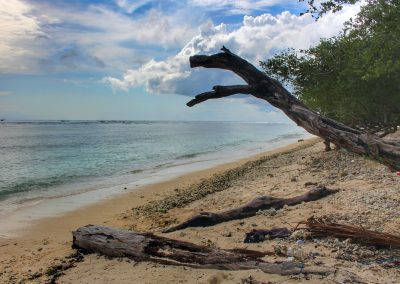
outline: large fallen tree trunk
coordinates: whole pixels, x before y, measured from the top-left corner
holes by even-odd
[[[229,270],[238,270],[259,269],[267,273],[286,275],[305,273],[326,275],[334,272],[334,269],[318,266],[304,266],[304,263],[292,262],[268,263],[261,259],[268,254],[262,252],[240,249],[226,250],[203,246],[196,245],[191,243],[162,237],[147,233],[139,233],[132,231],[92,225],[88,225],[73,232],[73,246],[88,252],[96,252],[111,257],[128,257],[138,261],[149,261],[166,265],[185,266],[196,268],[218,269]]]
[[[218,86],[214,86],[213,91],[207,92],[197,95],[194,99],[186,104],[190,107],[210,99],[222,98],[236,94],[250,94],[256,97],[264,100],[283,111],[287,116],[297,124],[312,134],[316,135],[340,147],[361,155],[365,155],[374,159],[388,166],[393,170],[400,170],[400,145],[397,143],[390,143],[377,136],[355,129],[321,115],[307,107],[283,87],[281,83],[262,72],[245,60],[223,47],[221,53],[208,56],[204,55],[196,55],[190,57],[190,67],[218,68],[232,71],[243,79],[248,85]]]
[[[320,187],[311,190],[305,194],[290,198],[279,198],[268,196],[261,196],[242,206],[234,209],[224,211],[219,213],[203,212],[178,225],[165,230],[166,233],[175,231],[191,227],[203,227],[212,226],[224,222],[251,217],[256,215],[258,211],[272,208],[277,209],[281,209],[286,205],[291,206],[305,202],[314,201],[337,192],[339,190],[329,189],[324,187]]]

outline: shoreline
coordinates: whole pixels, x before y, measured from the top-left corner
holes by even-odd
[[[72,211],[58,216],[44,218],[34,221],[26,227],[21,228],[16,236],[5,238],[0,238],[0,269],[6,267],[12,267],[12,275],[19,275],[30,275],[34,271],[42,271],[53,266],[54,262],[74,253],[71,247],[72,241],[72,231],[88,224],[95,224],[119,227],[126,227],[124,215],[135,207],[142,206],[174,194],[176,189],[190,186],[204,180],[212,178],[215,174],[219,174],[238,167],[250,161],[256,161],[262,157],[271,156],[282,153],[289,153],[305,147],[309,147],[321,140],[317,138],[310,138],[305,140],[259,153],[236,161],[205,169],[188,173],[168,180],[143,186],[130,192],[124,193]],[[7,278],[3,278],[5,284],[14,282],[6,282]],[[0,283],[3,277],[0,273]]]
[[[297,143],[298,138],[286,139],[288,140],[279,141],[282,146],[275,142],[272,142],[263,148],[259,145],[253,145],[242,148],[240,152],[236,152],[229,156],[229,151],[225,151],[216,156],[216,153],[198,157],[202,159],[190,159],[184,163],[173,165],[169,167],[162,168],[155,172],[148,172],[146,176],[139,177],[137,180],[106,186],[100,184],[96,187],[87,190],[72,192],[65,195],[35,198],[23,204],[14,210],[0,215],[0,240],[17,238],[22,233],[30,226],[50,217],[62,217],[67,214],[102,202],[114,199],[116,197],[142,190],[143,187],[152,186],[158,186],[158,184],[178,179],[183,178],[188,174],[217,169],[225,164],[240,163],[261,156],[271,151]],[[307,137],[300,140],[318,139],[314,137]]]
[[[381,164],[344,151],[323,152],[324,146],[319,137],[306,140],[264,152],[233,162],[183,175],[173,179],[147,186],[59,216],[43,219],[24,229],[18,237],[0,240],[0,283],[50,283],[53,276],[59,277],[56,283],[248,283],[241,280],[251,277],[261,282],[288,283],[295,281],[311,281],[308,283],[335,283],[351,281],[347,276],[339,273],[323,279],[300,275],[296,280],[287,276],[263,273],[259,270],[232,271],[159,265],[151,262],[136,262],[128,258],[112,259],[95,254],[85,255],[82,261],[64,270],[57,268],[69,263],[76,253],[72,248],[72,231],[82,226],[93,224],[137,230],[202,245],[209,245],[224,249],[247,249],[271,252],[277,246],[292,247],[297,245],[297,239],[269,240],[261,243],[249,244],[243,242],[244,234],[254,229],[267,229],[279,227],[293,227],[311,216],[319,217],[327,215],[337,222],[357,225],[361,223],[364,228],[396,234],[400,227],[400,203],[397,198],[400,188],[398,177]],[[321,265],[356,274],[367,283],[397,283],[400,279],[397,267],[387,268],[380,260],[400,257],[400,250],[376,249],[328,238],[324,239],[304,239],[301,246],[304,251],[304,264]],[[205,228],[192,228],[165,234],[160,233],[168,226],[179,223],[200,212],[216,212],[238,207],[260,195],[268,195],[285,198],[299,195],[308,191],[310,182],[340,191],[334,195],[312,202],[304,203],[272,212],[262,212],[250,218],[232,221]],[[287,261],[289,255],[274,255],[266,259],[272,262]]]

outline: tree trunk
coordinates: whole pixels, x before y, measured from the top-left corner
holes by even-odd
[[[325,151],[327,152],[332,150],[330,144],[330,142],[326,140],[324,142],[325,147]]]
[[[397,127],[398,129],[397,125],[393,125],[395,126],[391,126],[383,130],[383,131],[380,135],[379,133],[379,137],[383,138],[384,137],[390,134],[397,132]]]
[[[237,94],[250,94],[267,102],[283,111],[289,118],[309,132],[340,147],[352,152],[370,157],[388,166],[393,170],[400,170],[400,148],[399,144],[393,143],[388,143],[380,137],[355,129],[321,115],[307,107],[283,87],[281,83],[262,72],[245,60],[223,47],[221,53],[208,56],[204,55],[196,55],[190,57],[190,67],[218,68],[232,71],[243,79],[248,85],[220,86],[214,86],[213,91],[207,92],[197,95],[194,99],[186,104],[190,107],[209,99],[215,99]]]
[[[92,225],[88,225],[73,232],[73,246],[88,252],[94,252],[103,254],[109,257],[128,257],[138,261],[149,261],[166,265],[183,266],[208,269],[239,270],[259,269],[267,273],[285,275],[289,275],[302,273],[307,274],[327,275],[335,272],[335,270],[321,266],[304,266],[304,263],[292,262],[268,263],[261,259],[269,253],[240,249],[226,250],[204,246],[197,245],[187,242],[161,237],[148,233],[139,233],[132,231]]]
[[[324,187],[320,187],[311,190],[305,194],[290,198],[277,198],[269,196],[261,196],[242,206],[234,209],[224,211],[219,213],[203,212],[178,225],[165,230],[166,233],[184,229],[190,227],[203,227],[212,226],[224,222],[251,217],[256,215],[258,211],[272,208],[277,209],[282,209],[285,205],[292,206],[305,202],[314,201],[335,193],[339,190],[328,189]]]

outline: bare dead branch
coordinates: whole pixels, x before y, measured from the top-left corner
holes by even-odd
[[[328,189],[324,187],[320,187],[311,190],[305,194],[290,198],[279,198],[268,196],[261,196],[242,206],[234,209],[228,210],[218,213],[206,212],[202,212],[199,214],[182,223],[165,230],[166,233],[184,229],[190,227],[206,227],[233,220],[242,219],[255,216],[258,211],[272,208],[277,209],[283,208],[286,205],[291,206],[305,202],[314,201],[337,192],[339,190],[332,189]]]
[[[213,87],[213,91],[207,92],[202,93],[196,96],[194,99],[187,103],[187,106],[191,107],[195,105],[205,101],[209,99],[215,99],[230,96],[236,94],[249,94],[254,91],[254,88],[248,85],[233,85],[231,86],[215,86]]]

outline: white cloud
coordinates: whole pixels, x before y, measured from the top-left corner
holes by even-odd
[[[121,78],[109,77],[103,79],[114,87],[125,90],[135,86],[145,86],[146,90],[153,93],[172,93],[192,96],[200,92],[209,90],[213,84],[239,83],[238,79],[225,72],[218,70],[204,70],[198,69],[190,70],[188,60],[190,55],[199,54],[209,54],[217,52],[224,45],[236,53],[256,64],[261,60],[270,57],[278,50],[286,48],[306,48],[318,42],[321,37],[332,37],[341,30],[343,22],[356,14],[359,10],[359,6],[349,6],[339,13],[327,15],[320,20],[315,22],[310,15],[297,16],[287,12],[274,16],[270,14],[265,14],[255,17],[246,15],[241,26],[232,30],[223,24],[217,25],[210,23],[202,26],[199,34],[187,43],[178,54],[159,61],[153,59],[135,69],[127,70]]]
[[[47,6],[47,11],[57,18],[65,25],[77,25],[80,27],[73,29],[65,29],[63,36],[66,41],[76,40],[82,44],[99,44],[103,42],[121,43],[128,42],[136,42],[142,45],[147,45],[151,44],[167,48],[180,46],[190,38],[196,30],[192,26],[190,21],[184,22],[182,18],[177,15],[167,15],[160,11],[155,9],[150,10],[143,15],[132,17],[124,15],[102,6],[91,5],[86,10],[78,12],[75,9],[71,10],[62,9],[52,6]],[[80,38],[79,35],[86,35]]]
[[[27,72],[32,67],[34,60],[44,53],[40,51],[42,40],[46,38],[46,34],[41,30],[41,19],[30,15],[34,8],[30,5],[22,1],[16,0],[0,0],[0,57],[0,73],[5,72],[13,73],[14,72]]]
[[[150,0],[116,0],[116,4],[120,7],[127,11],[128,13],[132,13],[133,12],[137,9],[145,5],[150,2],[152,1]]]
[[[238,0],[234,1],[228,0],[189,0],[188,4],[195,6],[202,7],[213,10],[223,10],[230,14],[247,14],[254,10],[259,10],[274,6],[279,4],[283,5],[287,5],[289,1],[281,0]]]
[[[99,62],[118,70],[123,70],[130,66],[137,66],[150,59],[156,52],[162,56],[170,49],[175,49],[180,47],[196,34],[197,29],[193,23],[197,18],[188,19],[185,15],[180,15],[178,11],[172,14],[166,14],[159,10],[152,9],[141,15],[133,17],[124,14],[102,5],[74,6],[67,3],[60,5],[50,2],[39,1],[31,2],[20,0],[0,0],[0,72],[15,73],[35,73],[48,70],[49,63],[53,63],[52,71],[59,69],[63,71],[69,67],[76,69],[98,68],[103,66]],[[87,58],[75,62],[76,64],[65,65],[57,64],[68,49],[79,49]],[[125,1],[125,5],[129,5],[130,1]],[[93,62],[90,66],[86,63]]]

